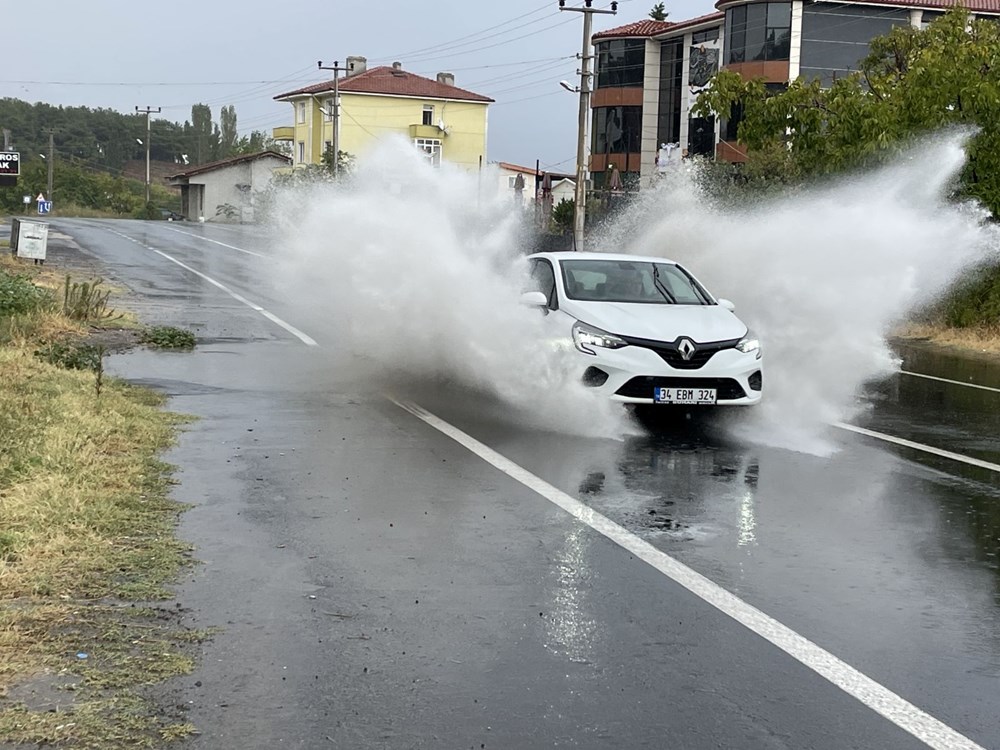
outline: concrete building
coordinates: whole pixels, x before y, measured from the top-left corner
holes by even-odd
[[[400,63],[368,69],[365,57],[348,57],[346,65],[350,73],[337,81],[340,94],[339,150],[360,158],[378,141],[394,134],[409,139],[435,167],[444,161],[475,171],[486,163],[489,97],[457,87],[452,73],[439,72],[434,80],[404,70]],[[333,83],[332,79],[276,96],[277,101],[289,102],[293,109],[293,125],[274,129],[273,138],[291,142],[295,167],[322,163],[323,155],[333,144]]]
[[[236,222],[253,222],[256,195],[267,188],[271,181],[275,170],[288,168],[291,164],[291,158],[273,151],[265,151],[258,153],[238,156],[194,167],[170,177],[170,184],[180,188],[182,204],[181,213],[191,221]]]
[[[721,66],[748,78],[762,78],[768,86],[778,91],[800,77],[827,82],[855,70],[868,52],[870,40],[900,26],[924,27],[954,4],[956,0],[796,0],[773,2],[757,0],[718,0],[718,12],[680,22],[642,20],[593,35],[596,58],[591,129],[591,170],[594,189],[602,189],[616,165],[626,183],[648,184],[657,171],[667,169],[682,156],[703,155],[736,162],[746,157],[736,143],[739,112],[723,122],[691,115],[699,93]],[[976,15],[1000,17],[998,0],[964,0],[963,5]]]

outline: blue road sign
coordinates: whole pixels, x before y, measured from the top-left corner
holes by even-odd
[[[50,213],[52,208],[52,201],[38,201],[38,214],[42,215]]]

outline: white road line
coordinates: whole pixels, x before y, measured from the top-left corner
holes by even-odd
[[[987,469],[996,472],[1000,472],[1000,465],[938,448],[875,431],[840,422],[834,424],[834,426],[844,430],[887,442],[974,466]]]
[[[249,255],[260,258],[266,258],[270,256],[241,248],[213,239],[200,235],[169,227],[162,227],[170,231],[175,232],[218,245]]]
[[[224,292],[241,303],[270,320],[296,337],[308,346],[318,346],[317,342],[309,336],[264,308],[242,296],[225,285],[164,252],[143,243],[136,239],[110,228],[104,227],[108,231],[117,235],[157,254],[201,278]]]
[[[842,690],[935,750],[984,750],[981,746],[907,701],[809,640],[729,592],[586,505],[556,488],[454,426],[413,403],[390,399],[399,406],[466,448],[488,463],[551,502],[764,639],[777,647]]]
[[[900,374],[907,375],[914,377],[957,385],[967,387],[983,390],[996,393],[1000,393],[1000,388],[987,386],[944,378],[905,370],[900,370]]]

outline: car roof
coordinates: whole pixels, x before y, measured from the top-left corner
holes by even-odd
[[[675,261],[662,257],[632,255],[624,253],[585,252],[565,251],[543,252],[531,254],[528,258],[548,258],[554,260],[588,260],[621,261],[654,262],[675,264]]]

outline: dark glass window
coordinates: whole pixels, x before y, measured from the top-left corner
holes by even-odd
[[[688,153],[692,156],[711,156],[715,150],[715,122],[714,117],[704,118],[692,117],[689,121],[689,128]]]
[[[597,43],[597,88],[614,87],[642,87],[644,78],[645,52],[645,40],[615,40]]]
[[[593,139],[592,152],[596,154],[607,154],[640,153],[642,129],[642,108],[637,106],[600,107],[594,109],[593,124]]]
[[[680,136],[683,65],[683,39],[664,42],[661,46],[661,61],[659,101],[657,131],[657,143],[679,143]]]
[[[720,31],[719,26],[706,30],[694,32],[692,35],[692,44],[697,45],[702,43],[714,41],[718,40]]]
[[[556,291],[554,271],[549,261],[542,259],[533,259],[531,267],[532,291],[539,291],[546,295],[550,309],[557,309],[558,305],[558,300]]]
[[[738,138],[738,127],[743,118],[743,106],[742,102],[737,102],[732,105],[729,117],[724,120],[721,125],[721,139],[730,142],[736,142]]]
[[[728,64],[744,62],[746,35],[746,28],[747,6],[740,6],[726,11],[726,32],[725,49],[726,59]]]
[[[726,59],[728,64],[756,61],[783,61],[789,59],[790,47],[791,2],[774,2],[772,3],[757,3],[730,9],[726,13]]]

